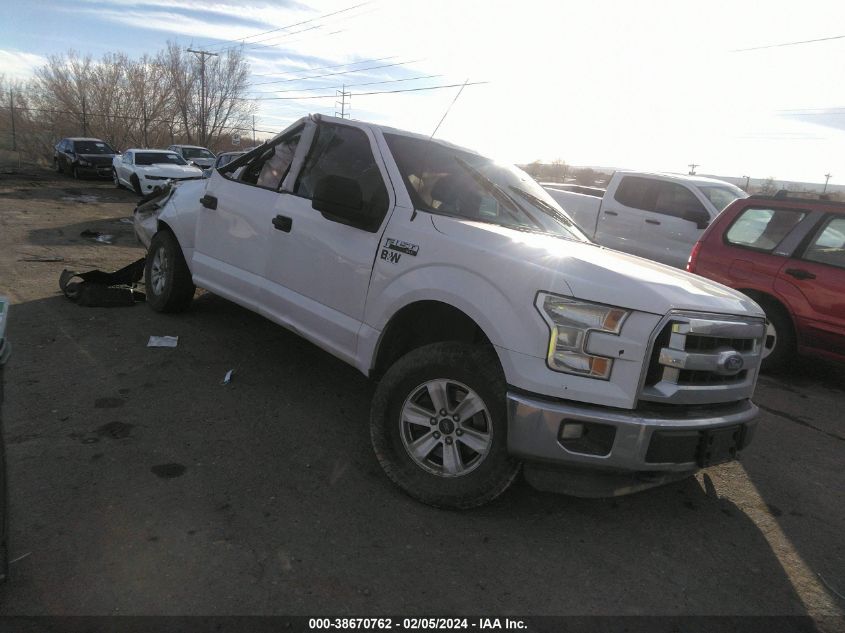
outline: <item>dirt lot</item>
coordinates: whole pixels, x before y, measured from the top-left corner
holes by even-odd
[[[14,352],[6,374],[5,432],[8,444],[12,559],[11,581],[0,590],[0,610],[6,614],[615,614],[696,614],[841,616],[845,601],[845,370],[802,361],[790,375],[761,378],[756,399],[763,409],[757,438],[739,463],[708,469],[686,482],[615,500],[581,500],[541,493],[520,482],[495,504],[469,513],[444,512],[421,505],[399,493],[382,474],[370,450],[366,421],[372,387],[361,374],[281,328],[209,293],[198,297],[191,312],[177,316],[158,315],[145,306],[105,309],[76,307],[57,291],[61,269],[118,268],[143,255],[124,219],[134,209],[134,196],[105,182],[75,181],[31,166],[0,174],[0,293],[12,296],[10,332]],[[177,349],[147,349],[149,335],[179,335]],[[79,237],[86,228],[116,236],[112,246]],[[33,257],[63,257],[63,262],[28,262]],[[235,369],[232,384],[220,384],[228,369]],[[824,620],[823,628],[834,630],[843,620]]]

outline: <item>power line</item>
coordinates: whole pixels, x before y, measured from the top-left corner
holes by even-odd
[[[267,92],[257,92],[253,94],[264,94],[271,95],[289,92],[303,92],[319,90],[335,89],[386,84],[401,82],[421,80],[424,79],[442,77],[439,73],[432,75],[424,75],[406,78],[351,84],[345,84],[342,86],[323,86],[297,89],[293,88]]]
[[[206,48],[213,48],[224,47],[228,43],[241,42],[246,44],[245,40],[275,32],[286,30],[291,28],[323,19],[328,17],[346,12],[373,3],[369,0],[368,1],[344,8],[337,11],[322,15],[306,20],[279,27],[240,38],[225,40],[216,44],[211,44]]]
[[[379,58],[375,58],[362,60],[355,62],[319,67],[313,67],[291,72],[308,72],[320,70],[324,70],[344,67],[359,64],[383,61],[390,59],[396,59],[396,55]],[[262,74],[252,73],[252,76],[259,77],[278,77],[279,73],[272,73]],[[289,73],[281,73],[284,74],[291,74]]]
[[[424,91],[431,90],[451,88],[455,87],[488,84],[490,81],[473,82],[443,85],[424,87],[382,91],[362,92],[355,93],[355,96],[363,96],[383,94],[389,94]],[[336,98],[335,94],[329,95],[315,95],[292,97],[280,97],[250,98],[246,97],[242,98],[238,98],[239,100],[256,101],[295,100],[301,100],[331,98]]]
[[[845,35],[835,36],[799,41],[790,42],[767,45],[747,48],[730,50],[730,52],[744,52],[791,46],[834,40],[845,38]]]
[[[387,64],[332,73],[327,73],[323,74],[285,79],[250,84],[250,86],[255,86],[282,83],[287,83],[295,81],[302,81],[319,78],[333,76],[337,76],[378,69],[407,65],[423,61],[421,58],[416,60]]]
[[[372,9],[352,15],[333,19],[325,24],[321,24],[292,32],[273,36],[252,42],[243,44],[244,50],[253,50],[278,47],[282,44],[287,45],[302,41],[309,37],[305,36],[295,39],[282,41],[284,38],[309,31],[321,29],[330,25],[334,25],[337,21],[355,19],[376,11],[376,9]],[[349,31],[348,29],[341,29],[327,33],[318,34],[314,38],[327,37]],[[235,46],[229,46],[221,50],[230,50],[236,48]]]

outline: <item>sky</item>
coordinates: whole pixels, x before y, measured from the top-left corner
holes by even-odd
[[[137,56],[162,49],[170,39],[183,46],[218,51],[241,45],[253,71],[249,95],[259,99],[258,129],[279,131],[307,112],[335,113],[334,91],[349,85],[352,117],[430,135],[449,108],[437,136],[509,163],[562,160],[570,164],[682,172],[695,162],[699,173],[813,182],[845,183],[845,3],[835,0],[747,2],[743,0],[696,2],[681,0],[512,1],[482,0],[74,0],[0,0],[0,74],[25,79],[50,55],[73,49],[97,57],[114,50]],[[461,84],[467,81],[479,84],[456,87],[371,95],[360,93]]]

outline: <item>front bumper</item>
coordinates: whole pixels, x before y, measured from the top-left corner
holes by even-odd
[[[704,407],[669,407],[645,411],[628,411],[546,399],[531,395],[509,392],[507,397],[508,411],[508,449],[511,454],[525,460],[549,464],[633,472],[650,472],[659,471],[690,472],[702,467],[701,446],[714,430],[736,428],[736,449],[740,450],[749,444],[756,426],[757,407],[748,399],[733,404]],[[563,424],[576,425],[580,423],[599,430],[599,448],[587,446],[588,452],[565,447],[561,434]]]
[[[103,165],[94,165],[84,166],[80,164],[77,164],[77,173],[84,176],[94,176],[102,178],[112,178],[112,168],[111,164]]]

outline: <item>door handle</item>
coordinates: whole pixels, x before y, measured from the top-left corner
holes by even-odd
[[[207,194],[200,199],[200,203],[205,207],[216,211],[218,202],[217,197]]]
[[[284,232],[290,232],[292,227],[292,218],[286,216],[278,215],[272,219],[272,223],[275,229],[280,230]]]
[[[656,225],[660,225],[661,223],[661,222],[656,220],[650,219],[646,219],[645,222],[651,224]]]
[[[785,273],[799,280],[814,279],[817,277],[814,273],[807,271],[803,269],[786,269]]]
[[[607,210],[603,212],[605,215],[614,216],[618,216],[618,213],[614,211],[608,210]]]

